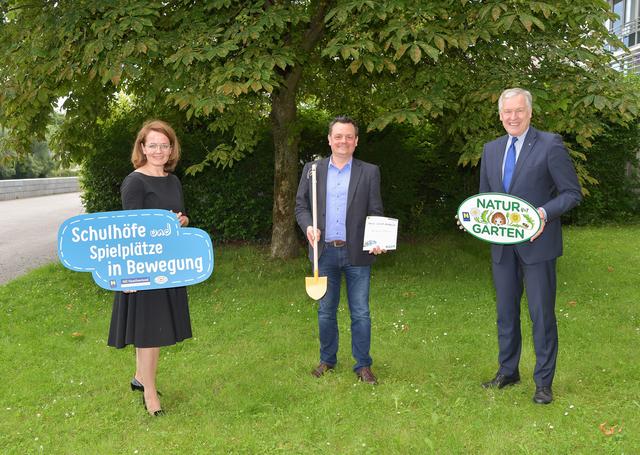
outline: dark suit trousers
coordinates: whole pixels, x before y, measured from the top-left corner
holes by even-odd
[[[521,261],[514,246],[505,246],[500,263],[493,263],[493,276],[497,299],[497,319],[500,373],[510,376],[518,372],[522,341],[520,318],[521,299],[524,287],[526,290],[530,316],[533,326],[532,331],[536,357],[536,363],[533,376],[537,386],[551,386],[555,373],[558,345],[557,323],[555,313],[556,283],[556,259],[528,265]]]

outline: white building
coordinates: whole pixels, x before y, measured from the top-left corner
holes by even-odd
[[[613,53],[619,58],[619,62],[615,67],[625,72],[634,72],[640,74],[640,0],[607,0],[613,12],[619,16],[613,21],[607,21],[606,25],[608,29],[618,36],[629,50],[629,52],[617,49]]]

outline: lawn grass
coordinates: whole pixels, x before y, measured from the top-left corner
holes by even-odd
[[[0,453],[86,454],[202,453],[471,454],[640,454],[640,321],[637,303],[640,272],[640,226],[565,229],[565,255],[558,261],[558,313],[560,351],[552,405],[532,404],[534,356],[527,310],[523,308],[522,384],[498,391],[481,389],[480,384],[496,372],[497,346],[494,299],[488,245],[461,233],[410,244],[401,242],[399,251],[382,256],[373,269],[371,306],[373,322],[372,354],[379,387],[358,383],[352,371],[348,311],[343,297],[340,314],[341,345],[337,370],[318,380],[309,375],[318,358],[316,304],[305,295],[303,278],[311,273],[306,259],[284,262],[269,259],[266,248],[221,246],[216,249],[216,265],[212,279],[189,289],[194,338],[162,351],[158,381],[165,418],[150,418],[144,411],[139,393],[130,392],[128,384],[134,370],[134,349],[115,350],[106,346],[112,295],[94,285],[89,274],[75,273],[53,263],[0,287]],[[605,430],[615,425],[614,434],[606,436],[598,426],[606,422]]]

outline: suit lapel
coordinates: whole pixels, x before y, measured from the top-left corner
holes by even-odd
[[[355,193],[359,180],[361,176],[362,170],[360,163],[358,160],[352,158],[351,169],[348,192],[347,207],[347,213],[354,198]]]
[[[324,223],[324,214],[326,210],[327,179],[329,158],[326,158],[318,161],[317,172],[317,186],[318,208],[319,220],[321,217]]]
[[[521,173],[523,168],[526,164],[527,159],[531,156],[537,137],[537,131],[533,127],[529,127],[529,131],[525,137],[524,142],[517,160],[516,165],[512,179],[511,188],[514,188],[514,186],[517,181],[518,177]]]

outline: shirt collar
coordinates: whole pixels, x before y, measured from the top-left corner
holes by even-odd
[[[353,159],[353,158],[350,159],[345,166],[341,169],[340,169],[335,165],[334,165],[332,161],[332,157],[330,157],[329,162],[329,166],[334,168],[340,171],[342,170],[349,169],[351,166]]]
[[[524,142],[524,140],[529,130],[529,126],[520,136],[517,136],[518,142],[517,140],[516,144],[523,144]],[[509,137],[508,144],[510,145],[513,139],[513,136],[509,135]]]

